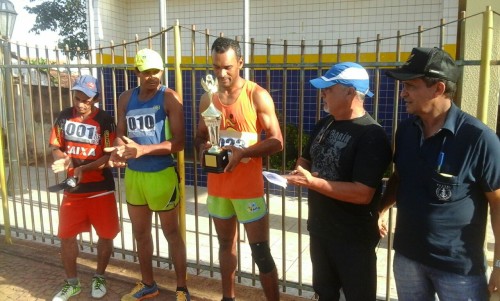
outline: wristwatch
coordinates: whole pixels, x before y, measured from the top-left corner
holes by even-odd
[[[500,259],[495,259],[493,265],[494,268],[500,268]]]

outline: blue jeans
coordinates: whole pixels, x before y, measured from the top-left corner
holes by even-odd
[[[486,275],[461,275],[443,271],[421,264],[406,257],[396,252],[395,254],[393,267],[398,297],[398,301],[435,301],[436,293],[440,301],[487,301],[489,293],[487,287]]]

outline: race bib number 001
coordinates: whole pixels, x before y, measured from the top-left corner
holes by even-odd
[[[72,121],[66,121],[64,128],[64,136],[67,141],[82,142],[80,143],[92,144],[96,145],[99,144],[99,136],[98,131],[96,126]]]

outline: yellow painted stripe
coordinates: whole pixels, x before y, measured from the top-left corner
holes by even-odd
[[[396,52],[384,52],[380,54],[380,62],[396,62]],[[360,63],[371,63],[376,62],[376,53],[364,53],[360,54]],[[97,57],[97,64],[112,64],[112,57],[108,54],[102,54]],[[302,58],[304,63],[317,63],[319,59],[319,55],[315,54],[307,54]],[[297,64],[301,63],[301,55],[287,55],[287,63],[292,64]],[[346,53],[341,54],[340,61],[346,62],[356,60],[356,55],[353,53]],[[270,64],[282,64],[284,61],[282,55],[272,55],[269,59]],[[444,46],[444,50],[447,51],[454,59],[456,52],[456,44],[448,44]],[[337,62],[337,54],[323,54],[322,61],[325,62]],[[253,63],[258,64],[265,64],[269,61],[265,55],[254,56]],[[206,58],[198,55],[195,59],[194,64],[206,64]],[[193,64],[192,59],[189,55],[182,57],[182,64]],[[115,56],[114,61],[115,64],[124,64],[124,58],[120,56]],[[410,53],[411,52],[403,52],[401,55],[401,61],[406,61]],[[127,57],[127,63],[133,65],[133,57]],[[174,64],[174,57],[168,57],[168,64]]]

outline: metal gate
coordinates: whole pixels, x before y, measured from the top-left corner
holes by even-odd
[[[48,150],[48,136],[55,118],[62,109],[71,105],[70,87],[73,79],[80,74],[92,74],[99,79],[102,98],[100,106],[114,116],[119,93],[137,85],[132,62],[133,56],[138,49],[155,45],[165,57],[166,69],[164,83],[173,88],[183,97],[186,126],[186,148],[177,157],[182,183],[182,224],[188,250],[188,272],[218,278],[219,274],[217,254],[218,244],[212,224],[206,210],[206,175],[201,172],[194,152],[193,137],[198,119],[197,105],[203,90],[199,82],[211,69],[209,48],[216,37],[191,27],[177,25],[159,33],[127,43],[94,49],[84,53],[76,51],[78,59],[70,60],[69,50],[32,48],[2,40],[1,90],[1,138],[0,183],[2,190],[3,213],[0,230],[7,240],[11,236],[57,245],[58,208],[63,195],[49,192],[46,188],[63,180],[49,170],[52,159]],[[463,45],[442,45],[443,38],[438,44],[427,45],[423,43],[430,36],[442,37],[446,23],[442,22],[440,26],[408,34],[357,42],[353,44],[343,44],[340,40],[334,45],[325,45],[320,41],[315,45],[289,45],[286,40],[281,43],[249,41],[249,61],[245,63],[245,76],[266,88],[274,99],[284,137],[284,151],[267,159],[266,168],[285,174],[300,153],[312,127],[322,115],[321,95],[307,83],[338,61],[355,61],[365,66],[369,72],[375,97],[366,100],[365,108],[385,129],[391,138],[398,122],[407,116],[398,103],[399,86],[385,76],[385,69],[399,66],[410,50],[402,51],[405,41],[418,41],[414,46],[441,47],[453,53]],[[307,194],[300,189],[290,188],[284,189],[266,184],[266,197],[270,212],[270,243],[278,268],[282,292],[312,298],[311,275],[306,225],[307,214]],[[136,251],[126,207],[121,170],[115,170],[121,232],[115,240],[115,258],[137,261]],[[395,290],[391,280],[391,236],[381,241],[377,249],[379,286],[378,296],[387,300],[395,297]],[[237,281],[254,287],[259,283],[244,233],[239,231]],[[158,267],[172,269],[166,241],[155,217],[153,231],[155,243],[154,263]],[[80,234],[80,249],[86,252],[96,252],[95,246],[97,239],[95,233]],[[456,59],[461,66],[480,66],[481,62]],[[396,43],[394,51],[384,53],[380,50],[385,43]],[[499,61],[493,61],[486,68],[499,68]],[[465,22],[465,18],[453,22]]]

